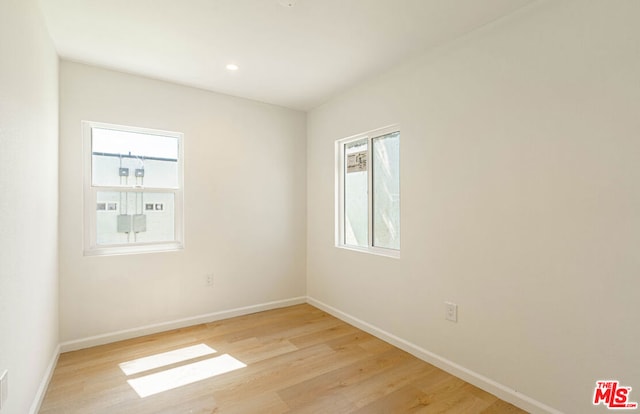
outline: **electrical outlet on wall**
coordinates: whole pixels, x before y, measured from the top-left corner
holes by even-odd
[[[457,322],[457,304],[450,302],[445,302],[445,319],[453,322]]]
[[[6,401],[8,397],[8,372],[9,371],[5,370],[0,374],[0,411],[6,405]]]

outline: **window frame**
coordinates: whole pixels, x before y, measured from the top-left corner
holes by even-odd
[[[184,193],[184,133],[177,132],[91,121],[81,121],[83,144],[83,227],[83,256],[101,256],[176,251],[184,249],[184,219],[183,215]],[[139,185],[117,186],[93,185],[92,180],[92,128],[109,129],[119,131],[176,138],[178,142],[177,188],[166,188],[148,187]],[[174,241],[146,242],[139,242],[122,244],[104,245],[97,244],[97,195],[99,191],[113,192],[150,193],[169,193],[174,194]]]
[[[396,249],[374,246],[374,206],[373,183],[374,179],[373,168],[373,140],[397,132],[401,135],[401,129],[398,124],[395,124],[340,139],[335,142],[335,218],[335,246],[338,248],[368,253],[395,258],[400,258],[401,241],[400,239],[400,248]],[[346,244],[345,219],[345,180],[346,176],[345,165],[345,149],[347,144],[367,138],[367,218],[368,232],[367,237],[368,241],[367,246],[356,246]],[[400,229],[400,238],[403,233]]]

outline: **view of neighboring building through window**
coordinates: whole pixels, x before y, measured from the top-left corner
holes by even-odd
[[[182,203],[182,162],[181,158],[182,134],[121,126],[84,122],[85,145],[89,168],[85,169],[85,229],[85,253],[90,254],[102,254],[171,249],[180,248],[182,240],[182,221],[181,217]]]
[[[337,242],[339,246],[350,247],[388,255],[397,256],[400,248],[400,197],[399,160],[400,130],[392,127],[338,141],[337,145],[338,157],[338,211]]]

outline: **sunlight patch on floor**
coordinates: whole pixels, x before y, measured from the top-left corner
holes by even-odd
[[[120,368],[127,376],[162,367],[200,357],[216,353],[216,350],[204,344],[196,345],[158,354],[118,364]]]
[[[247,365],[227,354],[223,355],[205,360],[181,366],[149,375],[133,379],[127,381],[140,397],[143,398],[213,377],[245,367]]]

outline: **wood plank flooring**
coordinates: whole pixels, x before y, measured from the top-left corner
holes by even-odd
[[[307,304],[303,304],[157,334],[64,354],[60,357],[39,413],[91,414],[162,413],[170,414],[195,413],[391,413],[525,413],[519,409],[469,384]],[[151,381],[160,377],[157,386],[166,388],[232,368],[237,369],[142,398],[131,384],[148,384],[147,391],[156,392]],[[120,364],[131,361],[142,371],[126,375]],[[191,354],[202,349],[211,349],[207,355]],[[144,367],[155,354],[156,365]]]

